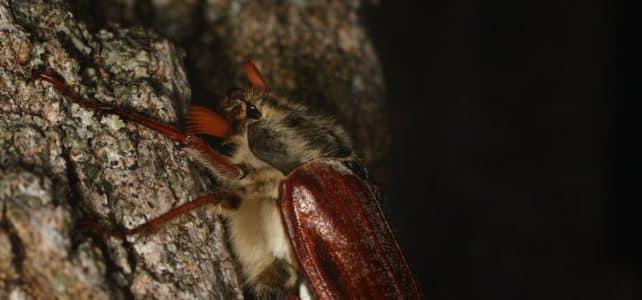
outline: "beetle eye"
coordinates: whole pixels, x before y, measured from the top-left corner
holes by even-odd
[[[261,116],[261,114],[259,110],[255,106],[251,104],[247,104],[246,107],[246,117],[250,119],[259,119]]]

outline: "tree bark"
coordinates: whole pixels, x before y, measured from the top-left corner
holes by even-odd
[[[52,67],[79,94],[92,101],[105,103],[138,112],[177,127],[194,91],[194,99],[206,102],[218,100],[230,87],[247,85],[241,69],[243,59],[252,57],[275,92],[297,98],[318,109],[336,115],[355,139],[355,146],[379,182],[387,182],[385,162],[390,143],[387,119],[383,111],[384,86],[379,62],[358,18],[359,1],[285,1],[275,6],[265,2],[227,1],[16,1],[0,0],[0,241],[0,299],[25,296],[33,298],[132,298],[183,299],[201,298],[224,299],[242,298],[241,278],[232,255],[228,251],[223,225],[212,206],[201,208],[167,224],[154,233],[119,239],[92,233],[75,225],[84,216],[111,227],[132,228],[215,188],[217,184],[174,143],[155,132],[112,115],[96,113],[72,104],[46,82],[29,80],[33,69]]]
[[[0,1],[0,202],[2,206],[0,233],[0,298],[27,296],[35,298],[136,298],[181,299],[204,298],[227,299],[242,297],[235,265],[226,246],[223,226],[213,207],[206,207],[182,217],[153,233],[121,239],[92,234],[74,226],[80,217],[92,217],[107,224],[132,228],[209,190],[214,184],[174,143],[152,131],[110,115],[94,113],[72,104],[44,81],[29,81],[32,70],[46,66],[54,69],[80,94],[93,101],[106,103],[144,113],[166,123],[175,124],[182,109],[190,98],[190,89],[181,61],[182,53],[168,41],[143,29],[104,29],[94,32],[88,30],[87,25],[74,18],[66,4],[59,1]]]

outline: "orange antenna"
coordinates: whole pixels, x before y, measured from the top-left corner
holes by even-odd
[[[187,112],[186,121],[187,133],[191,135],[198,134],[206,134],[211,136],[222,137],[224,138],[229,136],[231,132],[229,122],[217,113],[201,106],[190,106]]]
[[[265,90],[267,89],[267,85],[265,80],[254,63],[249,59],[246,59],[244,63],[245,72],[247,77],[247,78],[252,86],[256,88]]]

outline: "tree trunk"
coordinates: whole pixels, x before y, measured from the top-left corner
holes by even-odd
[[[93,101],[107,103],[147,114],[169,124],[176,124],[178,116],[190,97],[190,89],[181,62],[182,54],[168,41],[143,29],[105,29],[91,33],[85,24],[75,19],[64,3],[45,1],[0,1],[0,199],[2,206],[0,233],[0,298],[27,295],[37,298],[140,298],[177,299],[205,298],[228,299],[242,297],[234,262],[226,246],[223,226],[213,207],[206,207],[182,217],[153,233],[121,239],[102,236],[76,228],[75,223],[81,217],[93,217],[110,225],[131,228],[197,196],[206,193],[213,184],[173,142],[150,130],[114,116],[94,113],[72,104],[46,82],[29,80],[32,70],[41,67],[52,67],[80,94]]]
[[[244,86],[241,63],[244,58],[253,57],[275,91],[305,100],[312,106],[335,114],[354,136],[356,146],[381,182],[386,180],[385,171],[380,164],[388,154],[389,134],[383,111],[383,83],[379,63],[357,17],[358,2],[331,1],[327,10],[312,1],[283,2],[278,6],[237,1],[74,1],[0,1],[0,252],[0,298],[134,298],[183,299],[202,298],[225,299],[242,298],[240,274],[227,247],[223,224],[210,205],[172,221],[155,232],[118,239],[84,230],[75,224],[87,216],[109,227],[132,228],[217,187],[214,181],[174,143],[155,132],[112,115],[96,113],[72,104],[47,82],[30,80],[31,71],[42,67],[53,68],[77,93],[90,100],[136,111],[177,127],[194,90],[198,100],[212,101],[232,86]],[[156,28],[172,41],[141,27],[122,29],[130,24]],[[186,52],[173,45],[173,41],[186,48]],[[117,20],[123,28],[111,24]]]

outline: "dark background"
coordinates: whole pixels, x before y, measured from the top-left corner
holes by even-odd
[[[393,124],[392,195],[386,208],[403,247],[420,280],[427,299],[637,299],[640,295],[639,285],[640,265],[636,214],[620,192],[625,183],[616,180],[628,166],[626,158],[617,158],[615,134],[617,114],[615,96],[615,8],[607,1],[562,1],[551,3],[540,1],[385,1],[377,6],[367,6],[363,15],[383,63],[388,89],[388,105]]]

